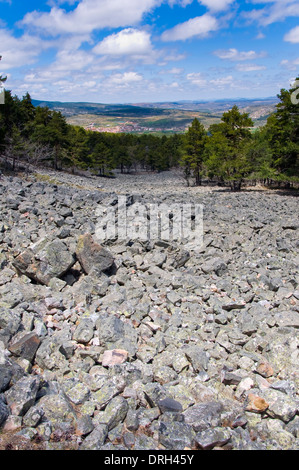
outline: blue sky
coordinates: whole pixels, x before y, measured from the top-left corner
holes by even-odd
[[[231,98],[258,98],[274,96],[283,88],[288,88],[298,75],[299,63],[299,4],[298,0],[64,0],[0,0],[0,74],[7,75],[6,88],[21,97],[28,91],[33,98],[42,100],[83,101],[110,103],[122,103],[191,100],[209,100]]]

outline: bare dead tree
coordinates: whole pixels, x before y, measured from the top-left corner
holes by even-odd
[[[44,164],[44,162],[52,159],[54,152],[53,148],[48,145],[43,144],[36,142],[28,141],[26,144],[26,164],[27,162],[26,170],[27,174],[31,167],[37,167]]]

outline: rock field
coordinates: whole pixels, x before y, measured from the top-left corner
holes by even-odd
[[[299,450],[299,248],[298,193],[271,192],[257,187],[236,193],[217,187],[186,187],[178,173],[163,173],[156,175],[120,175],[115,179],[89,178],[44,170],[43,175],[0,176],[0,449],[89,450],[205,450],[216,449],[239,450]],[[200,203],[203,207],[203,244],[166,240],[117,239],[100,242],[96,237],[99,211],[115,209],[119,195],[125,195],[128,209],[136,204],[165,203],[171,211],[174,204]]]

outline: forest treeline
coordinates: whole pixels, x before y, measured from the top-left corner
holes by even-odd
[[[299,181],[299,104],[292,98],[296,90],[292,88],[290,90],[282,89],[279,95],[279,102],[274,113],[269,117],[265,126],[255,129],[253,122],[247,113],[242,113],[237,106],[224,113],[219,124],[213,124],[206,130],[199,120],[195,119],[185,134],[176,134],[169,136],[100,133],[86,130],[80,126],[69,125],[63,115],[46,107],[34,107],[29,92],[21,99],[5,89],[5,104],[0,105],[0,160],[2,168],[14,170],[32,165],[50,166],[55,169],[61,169],[73,171],[88,170],[100,176],[110,176],[116,168],[123,172],[131,172],[141,169],[152,171],[163,171],[177,167],[181,167],[187,184],[201,185],[204,179],[230,184],[233,189],[239,189],[244,180],[264,180],[264,182],[283,181],[289,184]]]
[[[5,104],[0,107],[0,150],[3,165],[6,161],[15,170],[20,164],[46,165],[56,169],[74,169],[89,170],[101,176],[109,176],[114,169],[118,168],[125,172],[135,171],[138,167],[153,171],[160,171],[169,169],[179,164],[183,142],[182,136],[178,135],[160,137],[150,134],[137,135],[131,134],[114,134],[89,131],[79,126],[69,125],[61,112],[51,110],[47,107],[34,107],[28,93],[21,99],[12,95],[10,91],[5,91]]]

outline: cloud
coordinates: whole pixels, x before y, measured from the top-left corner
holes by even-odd
[[[134,83],[142,81],[143,79],[142,75],[136,72],[124,72],[122,75],[121,73],[110,76],[109,80],[111,84],[121,85],[125,85],[126,86],[132,83]]]
[[[291,30],[284,36],[284,40],[287,42],[295,43],[299,43],[299,25]]]
[[[235,0],[198,0],[200,4],[201,4],[207,7],[209,10],[214,11],[222,11],[228,9],[229,6],[235,2]]]
[[[53,41],[54,46],[59,47],[57,51],[55,59],[46,65],[40,65],[37,67],[31,69],[25,76],[25,81],[31,83],[31,88],[35,88],[36,84],[41,83],[45,84],[49,83],[56,87],[60,80],[69,80],[71,84],[74,81],[81,81],[86,80],[86,70],[90,68],[95,63],[95,57],[92,53],[80,48],[82,41],[84,41],[84,36],[72,36],[59,41]]]
[[[63,4],[67,4],[74,5],[76,2],[77,4],[79,0],[48,0],[47,3],[50,7]]]
[[[263,26],[267,26],[276,22],[280,22],[284,20],[289,17],[299,17],[298,0],[251,0],[251,3],[256,4],[270,4],[260,9],[255,9],[242,13],[242,16],[246,18],[250,21],[256,21]]]
[[[89,74],[80,70],[73,70],[73,73],[57,69],[53,66],[29,73],[25,76],[23,84],[18,88],[31,89],[34,94],[42,94],[48,96],[48,99],[59,99],[66,100],[70,98],[73,100],[77,96],[77,101],[82,100],[84,97],[93,96],[95,101],[100,92],[104,97],[106,94],[115,95],[124,91],[133,93],[138,89],[144,88],[144,79],[143,75],[136,71],[114,72],[110,74],[106,72],[99,73],[95,71],[91,72],[88,67]]]
[[[198,3],[204,6],[211,11],[216,12],[227,10],[236,0],[198,0]],[[193,3],[193,0],[168,0],[168,4],[171,6],[178,4],[183,7],[185,7]]]
[[[243,51],[239,51],[234,48],[230,48],[232,49],[224,50],[220,50],[214,51],[214,55],[215,55],[221,59],[225,60],[234,61],[241,61],[252,60],[260,58],[265,57],[266,53],[264,52],[258,53],[252,50],[247,52]]]
[[[165,73],[169,73],[174,75],[178,75],[182,73],[183,71],[184,73],[184,69],[182,68],[174,67],[172,68],[167,71],[165,71]]]
[[[194,37],[206,37],[210,32],[218,30],[219,26],[217,19],[211,15],[207,13],[202,16],[196,17],[189,20],[183,23],[176,25],[174,28],[167,30],[162,34],[161,39],[166,42],[171,41],[185,40]]]
[[[152,44],[150,34],[146,31],[130,28],[126,28],[126,29],[108,36],[95,46],[91,51],[97,56],[101,56],[102,63],[104,63],[116,66],[117,64],[123,68],[130,67],[134,61],[134,63],[141,63],[145,65],[151,65],[155,64],[161,66],[165,66],[168,62],[179,61],[185,58],[185,55],[169,50],[165,48],[155,49]]]
[[[234,86],[235,82],[235,80],[233,76],[231,75],[224,77],[218,77],[220,78],[210,80],[210,84],[214,87],[219,88],[227,87],[228,86]]]
[[[24,18],[20,23],[21,26],[28,26],[42,30],[42,32],[50,35],[54,35],[76,33],[87,33],[109,27],[114,28],[123,27],[136,24],[140,22],[144,14],[148,12],[161,3],[161,0],[85,0],[81,0],[75,9],[68,12],[56,6],[52,7],[50,12],[46,12],[34,11],[26,14]]]
[[[241,72],[250,72],[257,71],[266,70],[266,67],[264,66],[259,65],[255,64],[238,64],[235,69]]]
[[[216,78],[204,78],[201,73],[190,73],[186,75],[188,82],[197,87],[202,88],[209,92],[211,94],[217,91],[222,91],[228,89],[247,89],[247,85],[243,81],[237,80],[231,75]]]
[[[153,53],[152,52],[152,46],[149,33],[145,31],[137,30],[132,28],[128,28],[118,32],[120,33],[113,34],[105,38],[93,48],[93,53],[101,55],[119,56],[128,55],[141,56]]]
[[[169,62],[177,62],[185,59],[186,58],[186,54],[181,54],[174,51],[161,51],[165,54],[163,57],[163,61],[159,62],[158,65],[163,66],[164,66]]]
[[[27,65],[33,64],[37,59],[43,50],[51,46],[50,42],[43,41],[38,37],[25,34],[19,37],[14,37],[10,31],[5,29],[0,29],[0,39],[2,60],[1,65],[1,69],[5,71],[14,68],[18,68]]]
[[[193,2],[193,0],[168,0],[168,4],[172,7],[176,4],[178,4],[182,7],[185,7]]]
[[[58,74],[69,73],[73,71],[79,71],[83,70],[88,66],[93,63],[94,57],[90,54],[82,50],[72,51],[64,50],[60,50],[57,55],[57,60],[52,64],[51,68],[54,69],[54,73]]]
[[[299,56],[297,59],[291,60],[282,60],[280,65],[284,68],[287,68],[289,70],[297,70],[299,66]]]
[[[257,40],[260,40],[265,38],[266,37],[264,33],[260,32],[259,32],[256,37]]]
[[[202,87],[207,85],[207,80],[202,77],[201,73],[190,73],[186,75],[187,79],[187,80],[191,82],[194,85]]]

